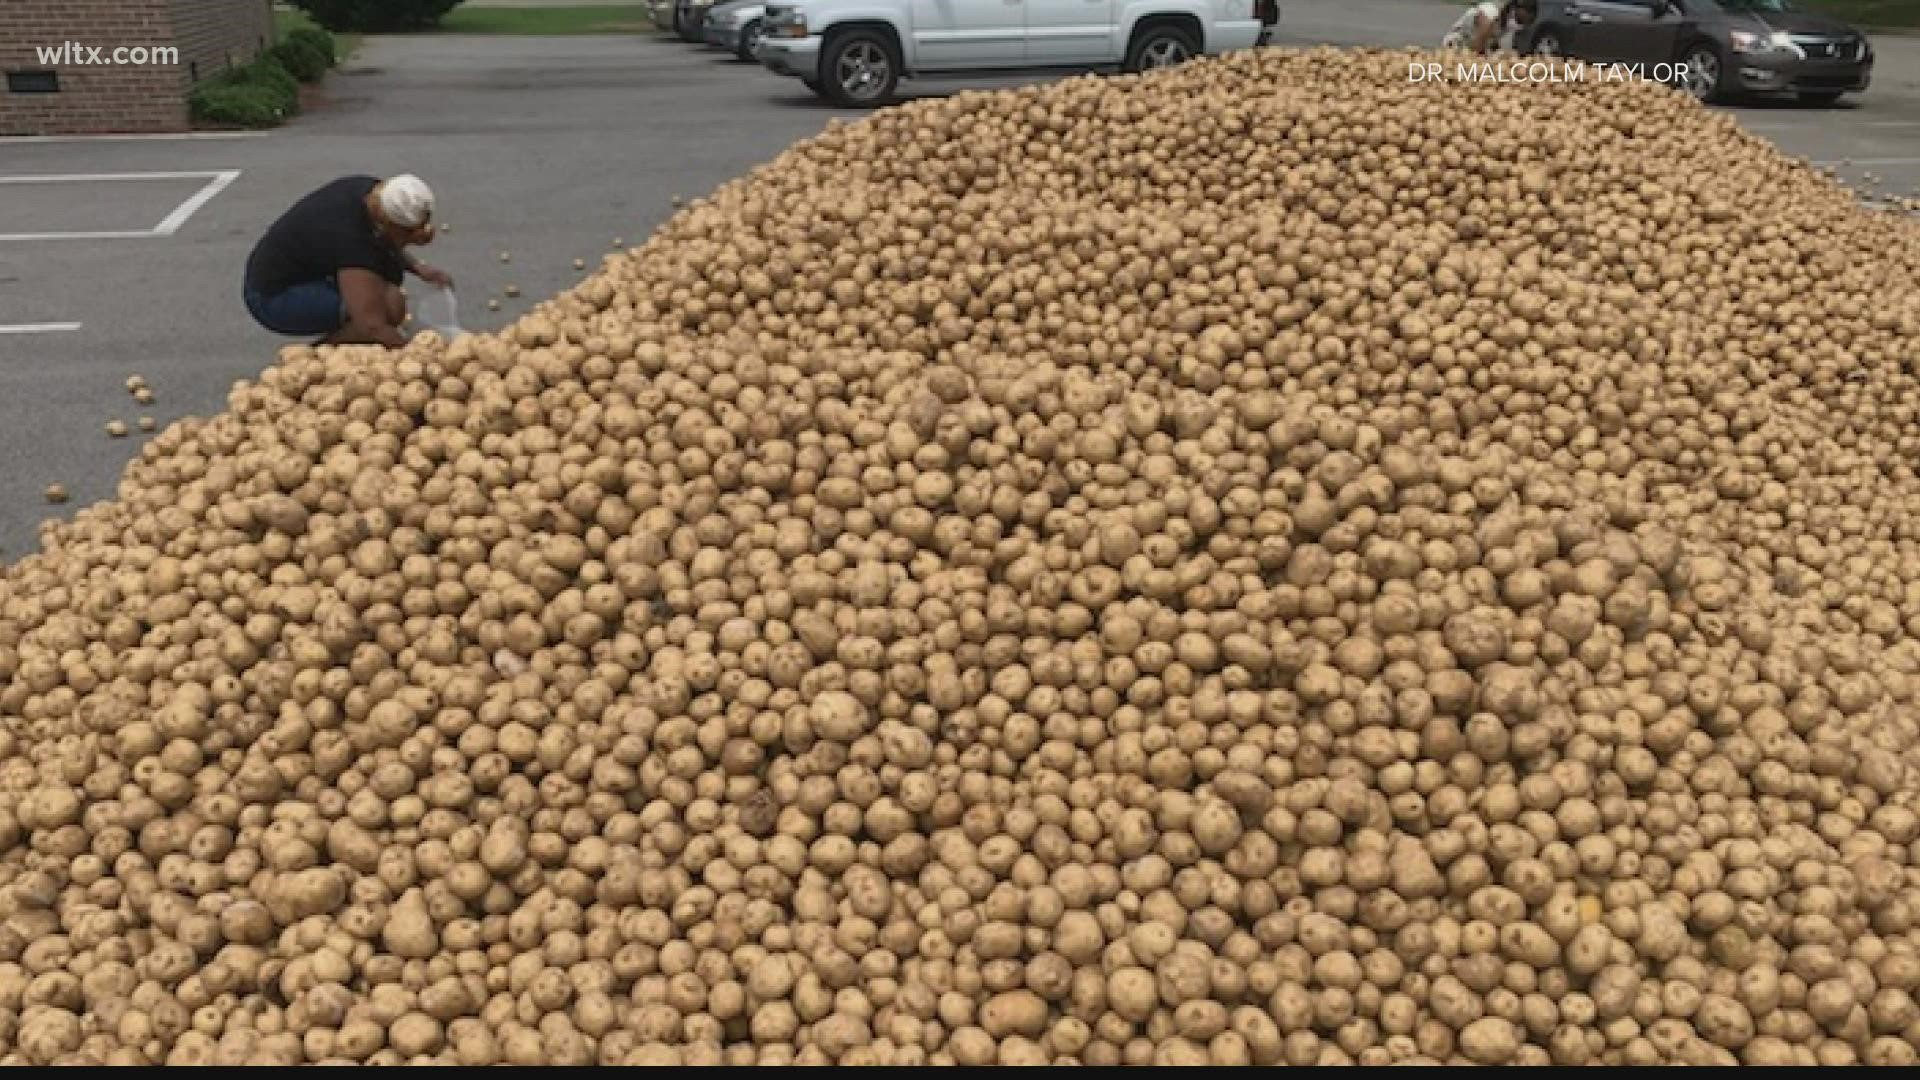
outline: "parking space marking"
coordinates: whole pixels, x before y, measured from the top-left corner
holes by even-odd
[[[42,144],[53,143],[111,141],[188,141],[255,138],[263,137],[271,133],[266,131],[206,131],[202,132],[124,134],[11,136],[0,140],[0,145]]]
[[[78,322],[50,322],[48,323],[11,324],[0,324],[0,335],[17,335],[74,331],[81,328],[82,324]]]
[[[26,174],[0,177],[0,185],[13,185],[113,181],[168,180],[207,178],[207,183],[175,208],[153,228],[146,230],[75,231],[0,234],[0,242],[67,239],[132,239],[171,236],[197,212],[241,175],[241,170],[199,170],[195,171],[79,174]]]
[[[175,232],[196,212],[233,182],[240,174],[240,170],[225,170],[216,174],[205,187],[174,209],[154,230],[156,235],[169,236]]]

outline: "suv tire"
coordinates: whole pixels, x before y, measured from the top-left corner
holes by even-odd
[[[818,90],[829,100],[844,107],[869,108],[884,105],[892,99],[898,84],[900,63],[892,43],[880,33],[872,30],[855,29],[831,33],[822,50]]]
[[[1127,53],[1124,70],[1129,73],[1137,73],[1176,66],[1199,55],[1201,49],[1187,30],[1169,23],[1160,23],[1137,31]]]
[[[763,35],[763,22],[757,19],[748,23],[742,30],[736,52],[739,59],[750,62],[756,60],[755,53]]]

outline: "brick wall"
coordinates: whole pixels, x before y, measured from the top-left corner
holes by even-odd
[[[167,0],[172,10],[175,44],[180,48],[182,66],[196,70],[201,78],[211,77],[229,66],[246,63],[263,47],[273,45],[273,24],[270,0]]]
[[[57,93],[15,93],[0,81],[0,135],[179,131],[189,126],[185,98],[195,75],[204,78],[252,57],[272,35],[270,0],[0,0],[0,72],[49,69],[36,57],[37,46],[57,47],[67,40],[108,50],[119,46],[174,47],[180,50],[179,65],[116,66],[81,64],[52,65],[61,87]]]

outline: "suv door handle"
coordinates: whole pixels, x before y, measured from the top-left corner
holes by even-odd
[[[1602,21],[1601,17],[1596,14],[1583,12],[1578,15],[1578,21],[1584,24],[1595,24]]]

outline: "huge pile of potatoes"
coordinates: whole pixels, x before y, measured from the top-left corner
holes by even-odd
[[[685,211],[655,240],[495,335],[380,350],[290,350],[221,415],[168,428],[128,472],[118,500],[86,510],[0,579],[0,1058],[11,1062],[1018,1063],[1914,1063],[1920,1043],[1920,385],[1920,234],[1665,88],[1649,85],[1409,85],[1406,53],[1246,54],[1163,73],[916,103],[834,129]]]

